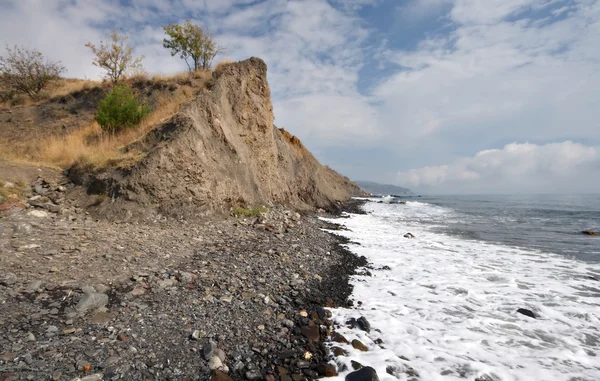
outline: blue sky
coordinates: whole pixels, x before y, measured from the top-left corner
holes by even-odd
[[[161,46],[163,24],[191,19],[210,28],[227,50],[223,57],[239,60],[257,55],[268,63],[276,124],[298,135],[318,159],[354,179],[365,179],[397,184],[427,193],[600,192],[600,0],[177,0],[0,0],[0,44],[20,44],[41,50],[51,59],[60,60],[69,68],[68,76],[96,78],[101,74],[91,64],[91,54],[84,45],[89,41],[98,42],[110,28],[129,34],[137,52],[145,56],[144,64],[149,73],[172,73],[186,69],[184,64]]]

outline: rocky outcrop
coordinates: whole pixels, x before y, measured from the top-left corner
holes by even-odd
[[[87,183],[89,193],[106,193],[123,207],[127,202],[156,208],[165,213],[182,215],[201,210],[226,210],[232,205],[280,204],[302,209],[317,207],[326,208],[337,201],[346,199],[361,192],[358,186],[329,168],[320,164],[295,136],[275,126],[265,63],[257,58],[227,65],[213,74],[213,83],[209,91],[200,95],[169,120],[157,127],[135,148],[144,147],[144,159],[129,168],[104,172],[82,182]]]

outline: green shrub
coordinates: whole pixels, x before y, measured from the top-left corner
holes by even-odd
[[[113,90],[106,95],[104,99],[99,102],[97,111],[95,118],[103,130],[111,134],[118,133],[124,129],[134,127],[140,123],[141,121],[150,111],[149,107],[145,104],[141,104],[135,96],[130,88],[125,86],[115,86]]]
[[[232,211],[233,216],[240,217],[257,217],[264,213],[265,213],[269,212],[267,208],[262,206],[253,207],[252,209],[242,208],[244,207],[236,206]]]

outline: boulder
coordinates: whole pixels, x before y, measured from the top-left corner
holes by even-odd
[[[528,309],[520,308],[516,311],[519,313],[524,315],[535,319],[537,318],[536,314],[532,311]]]
[[[350,373],[345,377],[345,381],[379,381],[377,373],[372,367],[364,367],[356,371]]]
[[[371,328],[370,324],[366,318],[362,316],[358,319],[357,320],[357,325],[359,329],[363,331],[370,332]]]
[[[353,339],[351,345],[356,349],[364,352],[368,351],[368,347],[360,341],[356,339]]]

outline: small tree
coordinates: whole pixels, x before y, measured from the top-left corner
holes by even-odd
[[[111,40],[108,43],[100,42],[100,48],[91,43],[86,44],[93,52],[95,56],[92,64],[107,71],[106,76],[116,85],[123,75],[129,70],[139,70],[142,66],[142,61],[145,56],[133,57],[133,47],[127,44],[128,37],[120,35],[114,30],[106,36]]]
[[[35,50],[30,50],[16,46],[12,49],[7,46],[6,49],[7,52],[5,57],[0,57],[0,78],[7,87],[16,92],[26,93],[33,98],[53,80],[57,79],[66,69],[60,62],[53,62],[45,60],[43,54]]]
[[[126,86],[115,86],[113,90],[106,95],[104,99],[99,102],[95,119],[103,130],[111,134],[117,133],[124,129],[134,127],[140,123],[141,121],[150,111],[149,107],[144,104],[140,105],[140,103],[134,95],[132,90]]]
[[[172,56],[179,55],[186,63],[190,71],[205,70],[209,70],[215,57],[225,49],[218,45],[210,33],[207,29],[203,29],[198,25],[194,24],[188,19],[183,25],[173,24],[163,27],[164,30],[168,37],[163,40],[163,46],[171,51]]]

